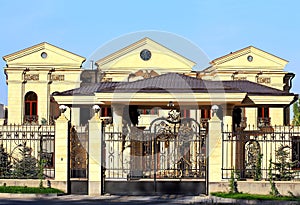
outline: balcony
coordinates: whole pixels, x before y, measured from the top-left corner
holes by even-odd
[[[28,125],[37,125],[39,123],[38,120],[38,115],[24,115],[24,117],[23,124]]]
[[[257,127],[260,128],[271,127],[271,118],[267,117],[261,118],[263,117],[259,117],[257,120]]]

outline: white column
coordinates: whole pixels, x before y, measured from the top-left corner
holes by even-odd
[[[123,119],[123,115],[124,105],[120,104],[115,104],[111,106],[113,107],[112,108],[113,122],[114,128],[118,130],[115,130],[120,132],[122,131]]]
[[[232,119],[233,105],[224,105],[223,107],[222,105],[223,111],[223,127],[224,125],[223,130],[226,131],[232,131]]]
[[[65,116],[63,112],[55,122],[55,181],[62,182],[62,184],[65,184],[65,188],[62,190],[67,193],[68,189],[68,183],[67,183],[69,176],[68,156],[69,148],[69,140],[68,135],[69,131],[69,127],[68,125],[69,121]]]
[[[249,129],[253,129],[254,126],[254,129],[257,129],[257,108],[255,107],[251,108],[253,107],[249,108],[251,107],[247,107],[246,109],[245,107],[245,111],[247,119],[247,123],[249,126],[247,126],[246,130],[250,128],[249,127],[251,128]]]
[[[221,120],[214,113],[214,115],[209,121],[208,145],[207,153],[208,161],[209,159],[208,166],[208,182],[211,183],[216,182],[220,182],[222,178],[222,170],[221,172],[222,166],[222,135]],[[211,186],[209,184],[209,191],[210,193],[210,188]]]
[[[88,194],[91,195],[101,195],[102,191],[102,161],[101,163],[102,155],[101,157],[102,151],[102,128],[101,121],[97,113],[95,113],[95,114],[91,120],[89,120],[89,147],[88,154],[89,152],[88,159],[89,165],[88,169],[89,175],[88,173],[89,178],[88,185]]]

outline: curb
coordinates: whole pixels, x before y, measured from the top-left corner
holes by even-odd
[[[212,204],[219,203],[237,204],[247,204],[251,205],[252,204],[269,205],[295,205],[299,204],[299,201],[289,201],[271,200],[255,200],[239,199],[223,198],[214,196],[210,196],[210,201],[214,203]]]
[[[60,196],[60,194],[52,193],[54,194],[33,194],[27,193],[29,194],[23,193],[0,193],[0,198],[51,198]]]

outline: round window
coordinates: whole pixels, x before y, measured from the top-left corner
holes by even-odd
[[[145,49],[141,51],[140,54],[141,59],[143,59],[145,61],[149,60],[151,57],[151,52],[147,49]]]
[[[248,61],[251,62],[253,61],[253,56],[249,55],[247,58]]]
[[[46,52],[42,52],[41,55],[41,57],[45,59],[46,57],[47,59],[47,53]]]

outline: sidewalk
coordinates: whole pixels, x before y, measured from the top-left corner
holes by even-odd
[[[254,200],[242,200],[222,198],[211,196],[193,196],[173,195],[151,196],[128,196],[108,195],[98,196],[76,195],[64,195],[58,196],[54,194],[45,195],[37,194],[0,194],[0,198],[3,200],[16,200],[17,204],[22,204],[22,202],[31,202],[39,204],[39,202],[43,202],[43,204],[94,204],[137,204],[148,205],[157,204],[161,205],[174,204],[254,204],[271,205],[275,204],[292,205],[300,204],[299,202],[295,201],[276,201]]]

